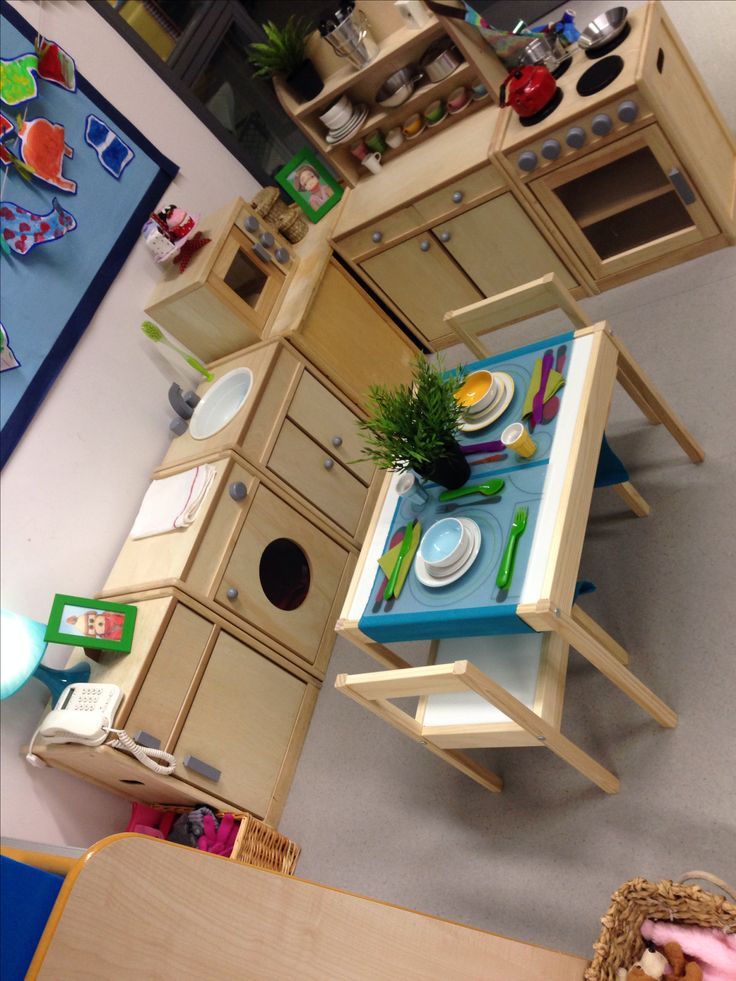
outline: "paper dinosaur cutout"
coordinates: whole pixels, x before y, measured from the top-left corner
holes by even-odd
[[[52,201],[52,210],[45,215],[35,214],[10,201],[0,202],[0,234],[11,250],[19,255],[24,255],[37,245],[58,240],[78,226],[74,216],[60,206],[58,199],[54,197]]]
[[[36,97],[38,89],[35,76],[38,66],[38,58],[36,52],[30,52],[11,59],[0,59],[0,100],[7,105],[15,106]]]
[[[15,355],[9,345],[9,337],[5,328],[0,322],[0,372],[14,369],[21,366]]]
[[[109,126],[93,114],[89,114],[86,118],[85,133],[85,140],[95,151],[103,167],[114,177],[119,180],[125,167],[134,159],[135,153],[111,130]]]
[[[65,134],[63,125],[52,122],[44,117],[39,117],[31,120],[19,121],[18,130],[20,141],[20,158],[32,168],[34,175],[45,182],[70,193],[75,194],[78,186],[75,181],[63,177],[62,170],[64,156],[73,157],[75,151],[65,144]]]
[[[39,36],[35,42],[35,47],[38,57],[38,65],[37,72],[40,77],[57,85],[71,92],[76,92],[76,84],[75,63],[72,57],[57,43]]]

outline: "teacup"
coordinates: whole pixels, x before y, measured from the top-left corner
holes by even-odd
[[[429,125],[433,125],[439,122],[445,115],[445,108],[442,100],[438,99],[429,104],[423,112],[424,118]]]
[[[520,456],[527,458],[533,456],[537,449],[537,445],[533,440],[526,427],[521,421],[510,425],[505,428],[501,435],[501,440],[507,448],[511,449]]]
[[[381,168],[381,154],[377,152],[370,152],[362,159],[361,164],[374,174],[380,173]]]
[[[403,132],[406,137],[413,137],[419,134],[425,125],[423,117],[418,113],[414,113],[403,123]]]
[[[376,130],[364,138],[364,142],[369,149],[375,152],[382,153],[386,151],[386,142],[383,134],[380,130]]]
[[[389,147],[396,148],[404,142],[404,135],[400,127],[395,127],[386,134],[386,142]]]
[[[488,88],[479,80],[475,80],[471,86],[471,95],[474,100],[479,100],[488,95]]]
[[[447,104],[450,112],[457,112],[464,108],[470,98],[470,94],[467,88],[462,86],[453,90],[447,98]]]
[[[358,160],[362,162],[370,151],[363,140],[360,140],[350,145],[350,153]]]

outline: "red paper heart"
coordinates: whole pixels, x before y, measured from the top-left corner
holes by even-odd
[[[21,222],[18,227],[21,232],[27,232],[31,230],[31,226],[26,222]]]
[[[3,237],[7,240],[14,238],[15,238],[15,233],[11,230],[7,228],[3,230]]]
[[[0,217],[8,219],[12,219],[13,215],[12,211],[8,207],[4,207],[0,209]]]
[[[39,243],[37,242],[41,242],[45,240],[45,236],[41,233],[35,233],[34,236],[34,242]]]
[[[50,225],[46,222],[42,222],[40,226],[40,231],[43,232],[48,232],[50,229]]]

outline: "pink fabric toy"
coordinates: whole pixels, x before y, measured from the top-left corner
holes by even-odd
[[[237,832],[233,814],[225,813],[220,822],[219,828],[215,829],[215,823],[211,814],[205,815],[203,819],[204,832],[198,840],[197,847],[202,850],[215,854],[229,856],[232,850]]]
[[[641,934],[646,940],[650,940],[660,947],[673,940],[679,943],[684,953],[698,962],[703,972],[703,981],[736,981],[736,935],[726,933],[718,929],[712,929],[651,920],[647,919],[642,923]]]

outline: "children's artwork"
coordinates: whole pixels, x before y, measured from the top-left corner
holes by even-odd
[[[3,324],[0,322],[0,372],[11,370],[20,366],[20,362],[18,361],[9,345],[9,337]]]
[[[67,644],[101,650],[127,652],[131,651],[133,634],[137,611],[135,606],[88,598],[57,594],[54,599],[44,637],[47,642]]]
[[[0,100],[7,105],[14,106],[35,98],[38,90],[36,76],[38,65],[38,57],[35,52],[27,52],[7,59],[0,57]]]
[[[4,204],[9,213],[0,217],[0,228],[14,236],[0,236],[0,301],[3,321],[11,335],[15,369],[3,371],[0,389],[0,464],[4,465],[70,355],[138,239],[142,225],[157,206],[178,169],[75,68],[69,54],[48,41],[38,41],[44,72],[54,80],[34,72],[31,51],[38,31],[5,0],[0,0],[0,57],[3,62],[3,96],[16,100],[37,90],[37,99],[20,123],[25,107],[10,109],[0,106],[12,129],[2,122],[5,136],[0,148],[12,166],[0,167]],[[88,118],[93,117],[131,152],[121,180],[114,180],[85,142]],[[30,162],[40,172],[29,181],[22,179]],[[78,192],[68,205],[59,190]],[[30,79],[26,93],[16,89]],[[37,15],[36,5],[27,4],[30,13]],[[72,157],[66,147],[76,148]],[[23,125],[23,140],[17,130]]]
[[[299,205],[312,222],[316,223],[333,207],[339,202],[344,190],[335,179],[330,175],[311,149],[305,147],[274,176],[276,180]]]
[[[0,140],[4,139],[7,135],[14,131],[14,126],[11,120],[7,118],[4,114],[0,113]],[[0,142],[0,165],[7,166],[12,162],[13,156],[4,144]]]
[[[43,79],[58,85],[70,92],[76,91],[75,62],[67,52],[57,43],[39,36],[35,42],[35,47],[38,58],[37,74]]]
[[[32,169],[34,176],[47,183],[62,190],[76,195],[77,187],[76,181],[63,177],[62,170],[65,155],[71,159],[74,155],[74,150],[65,144],[65,130],[63,125],[52,122],[44,117],[39,117],[31,120],[19,121],[18,128],[20,158]]]
[[[55,241],[77,228],[77,222],[73,215],[61,207],[57,198],[52,198],[52,210],[46,215],[35,214],[10,201],[0,202],[0,234],[11,250],[19,255],[24,255],[37,245]]]
[[[101,120],[91,113],[87,117],[85,131],[85,140],[96,152],[100,162],[105,169],[117,179],[121,177],[123,171],[135,156],[132,150]]]

